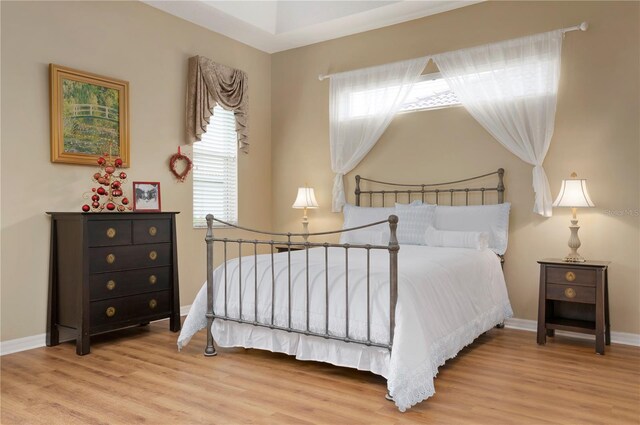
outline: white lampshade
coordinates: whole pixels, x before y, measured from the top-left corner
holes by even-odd
[[[298,190],[297,197],[292,207],[297,209],[308,208],[318,208],[318,204],[315,196],[313,188],[304,187],[300,187]]]
[[[590,198],[586,186],[586,179],[581,179],[573,178],[563,180],[559,194],[553,204],[554,207],[569,207],[573,208],[584,207],[594,207],[595,205]],[[571,177],[577,177],[574,172]]]

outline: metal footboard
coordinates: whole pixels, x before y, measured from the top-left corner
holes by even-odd
[[[204,354],[208,356],[216,356],[212,332],[212,326],[214,319],[228,320],[234,322],[346,342],[392,349],[395,325],[395,314],[398,295],[398,256],[399,246],[396,235],[398,219],[395,215],[389,216],[388,220],[381,221],[362,226],[334,231],[314,233],[284,233],[266,232],[233,225],[217,219],[210,214],[206,216],[207,224],[206,244],[207,248],[207,343]],[[389,339],[387,344],[371,340],[371,283],[371,250],[387,250],[389,254]],[[228,285],[227,264],[229,249],[237,244],[238,257],[242,257],[242,245],[253,246],[254,275],[254,320],[243,319],[242,308],[242,259],[239,259],[238,269],[239,312],[238,317],[230,317],[228,309]],[[361,339],[350,334],[349,325],[349,253],[352,249],[366,251],[366,339]],[[345,258],[345,323],[344,336],[329,334],[329,248],[343,248]],[[323,332],[310,330],[310,293],[309,270],[309,252],[310,248],[324,248],[325,289],[325,324]],[[388,222],[390,230],[389,245],[369,245],[301,242],[292,242],[292,238],[308,236],[324,236],[357,230],[375,226]],[[292,327],[292,305],[291,248],[305,249],[306,295],[306,325],[303,330]],[[274,301],[275,293],[274,245],[287,246],[288,310],[287,326],[275,325]],[[258,320],[258,306],[260,301],[258,297],[258,247],[269,247],[271,257],[271,315],[269,323],[263,323]],[[223,259],[224,311],[214,311],[214,243],[222,244]],[[286,237],[286,241],[218,238],[214,236],[213,227],[214,221],[229,227],[269,237]]]

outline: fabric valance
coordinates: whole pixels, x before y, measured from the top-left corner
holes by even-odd
[[[236,119],[236,129],[238,137],[238,146],[241,151],[248,153],[248,79],[246,73],[240,70],[228,67],[201,56],[195,56],[189,59],[188,81],[186,105],[186,119],[187,145],[201,140],[201,135],[205,133],[216,104],[227,110],[233,111]]]

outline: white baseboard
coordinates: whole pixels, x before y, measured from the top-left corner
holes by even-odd
[[[46,333],[0,342],[0,356],[41,347],[46,346]],[[611,339],[612,343],[635,346],[640,346],[640,334],[636,334],[620,332],[611,332]],[[508,320],[504,323],[507,328],[523,330],[533,332],[537,331],[537,322],[533,320],[513,318]],[[593,339],[595,336],[589,335],[562,331],[558,331],[557,334],[562,335],[585,339]],[[180,308],[180,315],[183,316],[187,315],[192,305],[187,305]]]
[[[0,356],[28,350],[45,346],[46,344],[46,333],[41,334],[0,342]]]
[[[640,346],[640,334],[636,334],[620,332],[615,332],[611,331],[611,343],[635,346]],[[537,330],[537,321],[524,319],[512,318],[505,321],[505,327],[515,329],[536,332]],[[596,336],[566,331],[556,331],[556,334],[566,336],[570,336],[576,338],[594,340]]]
[[[46,333],[41,334],[0,342],[0,356],[42,347],[46,346]],[[185,306],[181,306],[180,311],[180,316],[186,316],[191,308],[190,304]],[[167,320],[166,318],[161,320]]]

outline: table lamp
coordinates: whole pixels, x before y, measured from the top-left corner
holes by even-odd
[[[571,174],[571,178],[562,181],[560,192],[553,205],[555,207],[568,207],[572,208],[572,217],[570,229],[571,233],[568,243],[571,252],[563,259],[567,262],[585,262],[585,259],[576,251],[581,245],[578,235],[579,228],[576,213],[576,208],[591,207],[596,206],[591,200],[587,191],[586,184],[586,179],[578,179],[575,172]]]
[[[302,221],[303,226],[304,240],[307,241],[308,237],[308,224],[307,209],[310,208],[314,209],[318,208],[318,204],[316,200],[313,188],[305,187],[299,187],[296,199],[292,207],[296,209],[303,209],[304,213]]]

